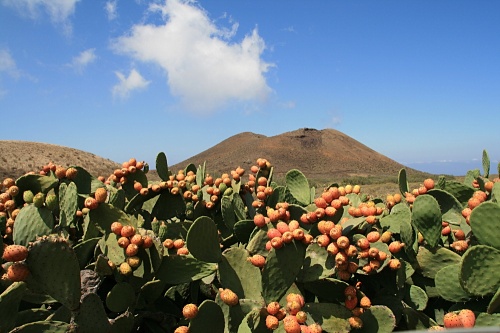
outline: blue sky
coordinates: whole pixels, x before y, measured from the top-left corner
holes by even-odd
[[[172,165],[200,152],[235,134],[246,131],[272,136],[305,127],[320,129],[334,128],[387,156],[410,167],[436,173],[463,174],[469,169],[480,168],[483,148],[487,150],[492,161],[491,173],[495,173],[500,155],[500,135],[496,128],[500,123],[500,1],[434,1],[303,1],[219,0],[215,1],[153,0],[0,0],[0,105],[1,123],[0,140],[22,140],[52,143],[84,150],[120,162],[134,156],[153,165],[157,152],[164,151]]]

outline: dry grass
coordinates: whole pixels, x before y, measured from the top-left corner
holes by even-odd
[[[115,169],[121,166],[117,163],[112,161],[95,155],[91,153],[67,147],[43,143],[20,141],[0,141],[0,180],[9,177],[16,178],[30,171],[39,171],[43,165],[52,162],[57,165],[67,166],[74,165],[81,166],[94,175],[100,175],[107,176]]]

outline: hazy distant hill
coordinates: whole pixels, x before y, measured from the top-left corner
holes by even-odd
[[[42,166],[50,162],[63,166],[76,165],[83,167],[93,175],[97,176],[100,175],[107,176],[112,173],[115,168],[122,167],[117,163],[112,161],[95,155],[91,153],[67,147],[44,143],[21,141],[0,141],[0,180],[9,177],[16,178],[30,171],[39,171]]]
[[[282,176],[289,170],[294,168],[300,170],[309,178],[317,180],[356,176],[396,176],[401,168],[405,168],[409,174],[423,179],[427,174],[407,167],[379,153],[350,137],[336,130],[330,129],[319,130],[306,128],[297,130],[270,137],[249,132],[245,132],[232,136],[216,145],[169,168],[175,171],[182,169],[191,162],[197,166],[206,161],[208,172],[215,174],[227,172],[239,166],[247,169],[254,164],[259,157],[267,158],[275,167],[276,176]]]

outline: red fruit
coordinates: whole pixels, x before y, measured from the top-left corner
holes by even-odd
[[[396,258],[393,258],[389,260],[389,264],[388,264],[391,270],[396,270],[400,268],[401,268],[401,264],[400,260]]]
[[[123,227],[123,226],[120,222],[116,221],[111,224],[111,231],[118,236],[121,236],[121,231]]]
[[[188,319],[192,319],[195,318],[198,313],[198,307],[196,304],[190,303],[191,304],[186,304],[183,308],[182,312],[184,317]]]
[[[368,239],[366,238],[359,238],[357,242],[357,246],[362,250],[366,250],[370,248],[370,243]]]
[[[360,300],[359,302],[359,306],[365,309],[367,309],[371,307],[371,301],[367,296],[363,296]]]
[[[345,290],[344,291],[344,295],[348,298],[356,297],[357,293],[357,289],[353,286],[349,286],[351,285],[347,286]]]
[[[355,329],[359,329],[363,327],[363,323],[361,319],[361,318],[353,316],[348,319],[349,325],[350,323],[351,328]]]
[[[308,330],[307,332],[310,333],[322,333],[323,331],[321,325],[317,323],[310,324],[312,325],[307,326]]]
[[[366,236],[366,237],[370,243],[377,242],[380,238],[380,233],[377,231],[370,231]]]
[[[143,238],[143,242],[142,247],[145,248],[149,248],[153,246],[153,240],[151,236],[146,236],[144,237]]]
[[[92,210],[97,208],[99,204],[95,198],[91,197],[87,197],[84,202],[84,206],[89,209]]]
[[[305,301],[303,296],[300,294],[295,293],[291,293],[287,295],[286,298],[287,304],[288,302],[292,302],[294,301],[298,302],[301,307],[302,307],[305,305]]]
[[[267,233],[268,239],[271,240],[276,237],[281,237],[282,235],[282,234],[278,229],[274,228],[270,228]]]
[[[275,237],[269,242],[271,242],[271,246],[275,249],[279,249],[283,246],[283,242],[281,238],[282,237]]]
[[[130,240],[126,237],[120,237],[117,242],[118,242],[118,245],[122,248],[127,248],[130,243]]]
[[[430,178],[426,179],[425,179],[423,183],[424,187],[428,190],[433,189],[435,185],[434,180]]]
[[[300,325],[295,317],[296,316],[292,316],[288,315],[283,319],[284,328],[285,332],[290,333],[299,333],[301,332],[301,328]]]
[[[462,327],[469,328],[470,328],[474,327],[476,318],[474,312],[468,309],[463,309],[459,312],[458,317],[459,317],[462,324]]]
[[[358,300],[356,296],[355,296],[351,298],[346,298],[345,303],[345,307],[350,310],[352,310],[357,307]]]
[[[174,333],[189,333],[189,327],[187,326],[180,326],[175,329]]]
[[[282,237],[282,241],[286,244],[291,243],[294,239],[294,237],[292,233],[293,232],[287,231],[283,233],[281,239]]]
[[[455,313],[454,312],[450,312],[446,314],[445,314],[443,318],[444,326],[446,328],[453,328],[462,327],[462,323],[459,316]]]
[[[228,289],[224,289],[220,288],[219,291],[219,295],[222,301],[226,304],[230,306],[234,306],[238,304],[239,303],[239,299],[238,297],[232,290]]]
[[[182,239],[176,239],[175,241],[174,239],[173,246],[174,248],[179,249],[183,247],[184,247],[185,243],[186,242]]]
[[[266,327],[271,330],[273,330],[277,329],[279,325],[279,321],[278,318],[273,315],[267,315],[266,320]]]
[[[141,235],[139,234],[134,234],[130,239],[131,244],[134,244],[140,247],[143,245],[144,241]]]
[[[287,302],[287,309],[288,313],[292,315],[296,315],[302,308],[301,304],[296,300],[292,300],[294,301]]]
[[[296,318],[299,323],[300,324],[304,324],[306,322],[307,318],[307,313],[303,311],[298,311],[295,316],[296,316]]]
[[[101,188],[97,188],[94,194],[94,197],[98,203],[102,203],[106,201],[107,197],[107,193],[108,195],[106,188],[102,187]]]
[[[262,214],[256,214],[254,217],[254,224],[258,227],[264,227],[266,224],[266,220],[264,215]]]
[[[14,282],[25,281],[28,276],[30,273],[27,265],[23,262],[15,262],[7,268],[7,276],[10,281]]]
[[[133,226],[129,225],[125,225],[124,227],[123,225],[121,232],[121,236],[126,237],[133,237],[131,236],[135,235],[135,228]]]
[[[256,254],[246,259],[251,262],[251,264],[257,267],[262,268],[265,264],[266,259],[265,258],[264,256],[257,254]]]
[[[345,249],[349,247],[350,243],[348,237],[344,236],[340,236],[337,240],[336,242],[339,248],[341,249]]]
[[[185,247],[183,247],[178,249],[177,250],[177,255],[187,255],[189,254],[189,250]]]
[[[276,228],[282,235],[285,232],[290,231],[289,228],[288,224],[285,222],[281,221],[276,224]]]
[[[3,256],[2,257],[5,261],[12,262],[20,261],[25,260],[28,255],[28,250],[25,246],[19,245],[8,245],[4,250]]]
[[[135,244],[130,243],[126,248],[125,253],[128,257],[136,256],[139,250],[139,247]]]
[[[276,315],[279,312],[280,308],[280,304],[278,302],[274,301],[275,302],[271,302],[268,304],[266,309],[267,309],[268,314],[272,315]]]

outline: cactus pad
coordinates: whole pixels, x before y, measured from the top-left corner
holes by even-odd
[[[497,249],[500,249],[500,205],[492,202],[484,202],[473,209],[470,218],[470,225],[474,235],[480,244],[492,246]]]
[[[199,260],[207,262],[219,262],[222,258],[219,242],[219,238],[216,225],[212,219],[205,216],[203,216],[196,219],[189,229],[186,241],[187,248],[192,255]]]
[[[500,285],[500,251],[492,247],[484,245],[478,245],[472,247],[463,255],[461,264],[460,279],[463,289],[470,294],[480,296],[484,296],[496,293]]]

